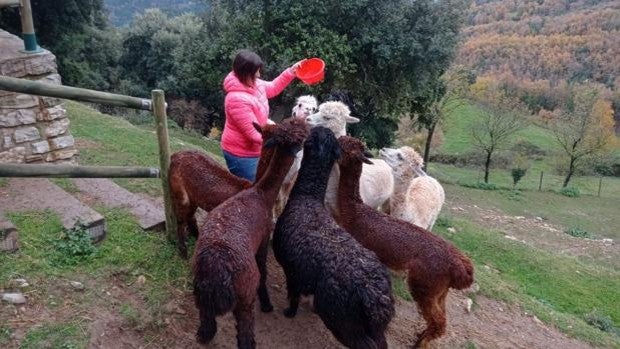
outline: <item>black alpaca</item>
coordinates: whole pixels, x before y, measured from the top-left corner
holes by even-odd
[[[350,348],[387,348],[385,331],[394,314],[394,302],[391,292],[391,283],[388,271],[379,261],[374,253],[364,248],[344,230],[338,226],[324,205],[324,199],[329,173],[340,153],[339,145],[332,131],[322,127],[315,127],[304,145],[304,155],[298,177],[283,213],[277,221],[273,241],[274,255],[285,271],[290,306],[283,313],[288,317],[296,316],[300,295],[314,295],[314,309],[328,328],[341,343]]]

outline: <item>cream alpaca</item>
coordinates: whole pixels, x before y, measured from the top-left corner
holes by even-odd
[[[384,148],[380,150],[380,155],[392,169],[394,175],[395,185],[394,193],[390,200],[390,214],[395,217],[429,230],[431,230],[440,212],[445,199],[445,193],[440,183],[435,179],[427,175],[423,170],[423,159],[413,148],[405,146],[398,149]]]
[[[300,150],[297,154],[294,162],[286,176],[275,203],[274,208],[274,220],[276,220],[282,212],[286,204],[288,197],[296,179],[300,167],[303,154],[303,150]],[[318,101],[313,95],[304,95],[299,97],[298,97],[292,110],[291,116],[295,118],[305,118],[317,111],[318,107]]]
[[[360,194],[364,203],[374,208],[379,208],[384,202],[390,198],[394,190],[394,181],[391,169],[382,159],[372,159],[373,165],[364,164],[360,180]],[[307,117],[308,124],[313,127],[318,126],[322,126],[331,129],[337,137],[346,135],[346,123],[358,123],[360,120],[350,115],[350,110],[344,103],[336,101],[323,102],[319,107],[318,112]],[[326,203],[334,215],[337,216],[337,202],[338,182],[340,175],[337,163],[332,170],[328,184],[326,196]]]

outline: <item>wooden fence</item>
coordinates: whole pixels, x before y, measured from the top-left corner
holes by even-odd
[[[169,238],[174,240],[177,225],[176,218],[172,210],[170,192],[168,182],[168,172],[170,164],[170,153],[165,98],[163,90],[152,90],[151,99],[146,99],[79,88],[50,84],[22,79],[0,76],[0,90],[67,99],[78,101],[146,110],[151,110],[155,116],[157,135],[159,147],[159,168],[106,166],[82,166],[23,164],[0,164],[0,177],[30,177],[107,178],[117,177],[134,178],[161,178],[165,207],[166,230]]]

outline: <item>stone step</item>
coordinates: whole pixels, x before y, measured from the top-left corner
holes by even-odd
[[[157,203],[143,195],[133,193],[121,187],[109,179],[71,179],[81,193],[91,197],[105,206],[124,208],[128,210],[137,220],[142,229],[147,230],[163,230],[165,226],[165,212],[162,204]]]
[[[17,230],[11,222],[0,216],[0,252],[13,252],[19,249],[18,242],[18,237]]]
[[[58,214],[65,228],[70,229],[79,221],[85,224],[94,242],[102,240],[105,236],[106,230],[104,217],[63,190],[47,179],[39,178],[11,178],[0,189],[0,217],[6,217],[6,212],[16,212],[39,211],[50,210]]]

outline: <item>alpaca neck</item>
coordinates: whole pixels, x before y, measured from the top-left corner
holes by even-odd
[[[290,196],[301,195],[314,197],[322,202],[324,201],[328,182],[331,169],[334,165],[335,160],[323,161],[323,159],[319,159],[304,155],[296,181]]]
[[[391,198],[391,208],[395,204],[400,203],[404,201],[407,194],[408,188],[411,183],[412,178],[413,180],[413,175],[409,176],[410,175],[402,175],[398,176],[394,176],[394,190]]]
[[[356,203],[360,204],[363,203],[359,190],[359,184],[362,171],[362,164],[361,163],[346,167],[340,166],[340,178],[338,190],[338,209],[341,214],[352,204]]]
[[[272,148],[263,148],[261,151],[261,155],[259,159],[259,162],[257,166],[257,170],[255,178],[255,183],[259,181],[267,171],[267,170],[275,152],[275,147],[270,147]]]
[[[280,147],[277,147],[272,156],[268,166],[265,172],[258,181],[255,186],[257,190],[262,191],[266,200],[273,205],[275,201],[285,177],[289,170],[295,158],[295,155],[291,153],[290,149],[284,149]]]

